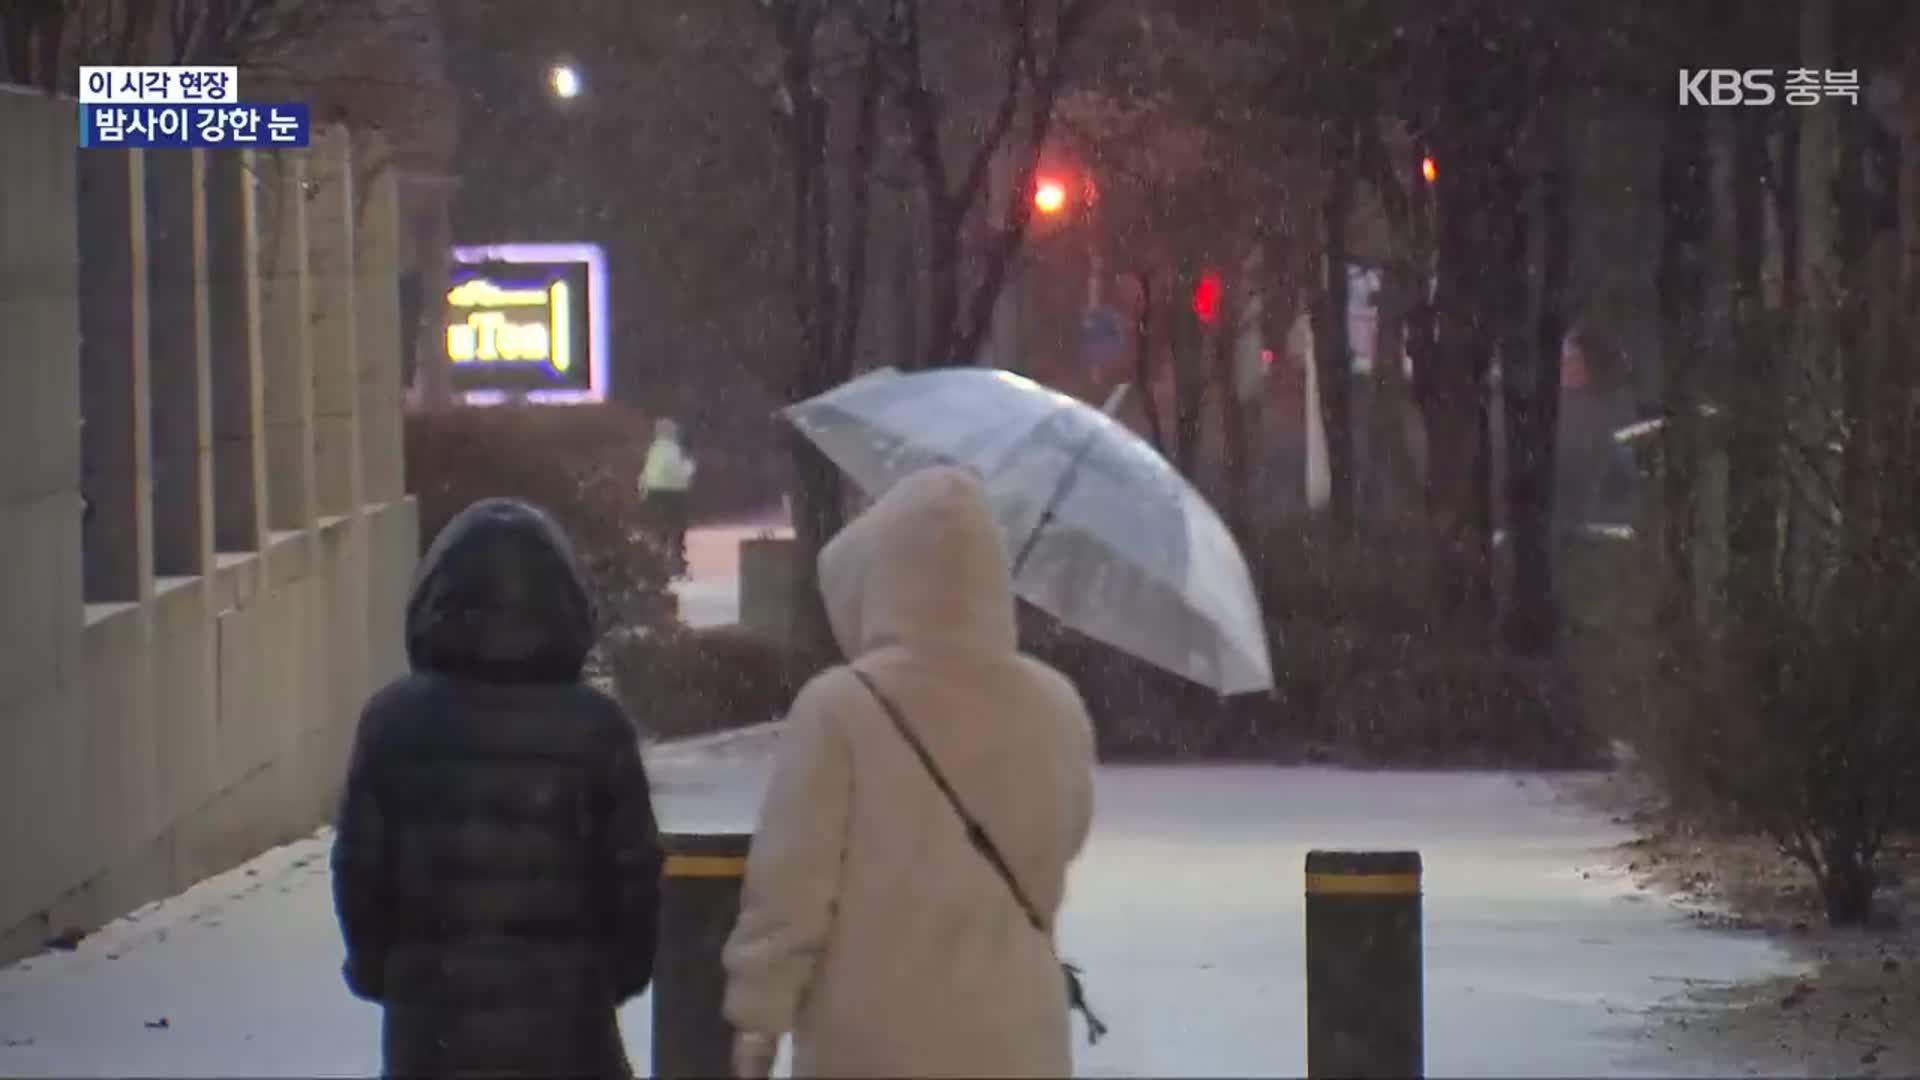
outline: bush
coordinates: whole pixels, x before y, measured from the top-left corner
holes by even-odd
[[[1099,754],[1105,760],[1143,760],[1147,761],[1279,759],[1301,744],[1300,733],[1285,724],[1286,714],[1263,694],[1224,700],[1199,685],[1069,629],[1046,613],[1022,604],[1021,637],[1023,650],[1069,677],[1081,693],[1093,720]]]
[[[1434,629],[1429,602],[1429,547],[1423,527],[1413,522],[1376,522],[1347,544],[1335,544],[1321,518],[1294,515],[1255,522],[1243,544],[1267,620],[1275,674],[1274,692],[1224,700],[1184,680],[1064,629],[1037,611],[1022,617],[1026,648],[1074,679],[1094,714],[1101,750],[1108,757],[1328,760],[1372,766],[1586,768],[1602,759],[1602,744],[1585,728],[1571,677],[1562,665],[1511,658],[1494,650],[1462,648]]]
[[[1637,567],[1617,566],[1610,579],[1615,593],[1643,593],[1608,627],[1595,628],[1583,676],[1614,703],[1612,734],[1631,747],[1634,761],[1662,794],[1667,824],[1712,834],[1765,837],[1818,881],[1829,920],[1838,926],[1872,920],[1877,861],[1915,825],[1920,767],[1920,678],[1909,654],[1920,628],[1920,580],[1899,571],[1834,577],[1823,605],[1788,605],[1782,596],[1743,597],[1726,616],[1677,627],[1656,617],[1660,561],[1641,552]]]
[[[1861,925],[1875,918],[1879,862],[1910,817],[1920,777],[1920,680],[1909,652],[1920,630],[1920,589],[1886,575],[1836,584],[1829,604],[1816,612],[1794,611],[1779,603],[1744,621],[1734,620],[1716,637],[1687,644],[1688,666],[1667,666],[1661,730],[1646,742],[1648,765],[1682,810],[1707,813],[1709,822],[1765,835],[1818,881],[1829,922],[1835,926]]]
[[[523,499],[551,513],[575,545],[602,635],[613,628],[662,625],[673,618],[674,604],[666,589],[668,570],[637,495],[636,482],[645,453],[647,427],[644,419],[616,406],[525,406],[458,408],[409,414],[406,429],[407,486],[418,500],[423,550],[454,515],[481,498],[501,496]]]
[[[790,683],[787,660],[774,644],[734,626],[694,631],[676,625],[660,631],[622,636],[605,643],[605,659],[616,695],[641,733],[650,738],[675,738],[735,729],[773,720],[785,710],[797,688]]]
[[[1387,519],[1372,522],[1348,545],[1330,544],[1324,526],[1282,522],[1266,532],[1259,580],[1276,643],[1276,664],[1293,700],[1309,711],[1314,740],[1354,764],[1437,767],[1580,768],[1601,764],[1606,746],[1588,727],[1570,668],[1560,656],[1538,659],[1510,654],[1494,641],[1456,641],[1436,620],[1431,604],[1432,544],[1424,521]]]
[[[1329,708],[1338,730],[1333,743],[1351,760],[1372,765],[1436,767],[1578,769],[1600,764],[1603,748],[1581,722],[1571,679],[1555,662],[1529,662],[1497,654],[1438,650],[1399,665],[1381,665],[1362,670],[1340,692]]]

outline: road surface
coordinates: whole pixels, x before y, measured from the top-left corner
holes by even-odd
[[[1304,1072],[1302,857],[1310,846],[1415,846],[1425,855],[1429,1075],[1532,1076],[1731,1075],[1742,1063],[1689,1060],[1669,1051],[1641,1014],[1695,982],[1744,979],[1791,970],[1787,957],[1763,939],[1704,930],[1604,868],[1608,849],[1628,834],[1561,799],[1551,780],[1507,774],[1410,774],[1260,767],[1109,767],[1100,774],[1095,836],[1073,875],[1062,931],[1062,952],[1086,968],[1090,995],[1113,1032],[1097,1048],[1078,1048],[1084,1076],[1297,1076]],[[378,1014],[342,989],[323,834],[275,852],[87,939],[76,952],[40,957],[0,973],[0,1075],[262,1076],[371,1075],[378,1069]],[[765,779],[772,731],[755,731],[715,744],[658,747],[651,754],[664,825],[678,829],[746,828]],[[646,1070],[650,1003],[642,998],[621,1015],[635,1065]]]

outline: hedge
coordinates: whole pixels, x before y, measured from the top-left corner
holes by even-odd
[[[1265,615],[1276,683],[1273,692],[1222,700],[1204,689],[1068,630],[1036,610],[1022,613],[1025,647],[1075,680],[1094,715],[1101,752],[1109,758],[1329,761],[1365,766],[1578,768],[1602,761],[1602,744],[1586,727],[1574,683],[1563,666],[1516,658],[1494,649],[1463,648],[1436,630],[1429,605],[1427,543],[1419,525],[1375,526],[1345,544],[1335,544],[1320,518],[1274,516],[1253,526],[1244,548]]]
[[[615,693],[638,730],[648,738],[674,738],[724,731],[770,721],[783,714],[797,688],[790,683],[783,655],[772,643],[733,626],[692,630],[676,625],[652,633],[623,636],[605,644],[605,662]]]
[[[663,625],[672,619],[674,603],[667,590],[668,568],[637,494],[636,481],[644,459],[648,430],[645,419],[614,405],[545,406],[511,405],[486,408],[457,408],[409,414],[406,429],[407,486],[418,500],[423,551],[449,519],[479,499],[498,496],[521,498],[551,513],[575,545],[603,634],[616,628]]]

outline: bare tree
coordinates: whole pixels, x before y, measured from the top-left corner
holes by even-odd
[[[1099,47],[1106,65],[1064,104],[1059,125],[1062,136],[1085,160],[1100,189],[1099,230],[1104,259],[1138,284],[1133,375],[1148,437],[1182,472],[1199,480],[1217,450],[1219,492],[1228,521],[1246,525],[1254,427],[1239,368],[1238,348],[1248,320],[1264,320],[1293,306],[1295,241],[1311,218],[1312,184],[1302,182],[1312,158],[1293,149],[1299,140],[1280,136],[1284,126],[1252,109],[1239,109],[1237,93],[1270,77],[1270,60],[1228,15],[1135,4],[1132,20],[1114,19]],[[1209,267],[1221,289],[1212,323],[1200,321],[1190,302]]]
[[[1030,187],[1069,68],[1069,57],[1101,0],[1008,0],[990,5],[931,4],[918,0],[758,0],[757,7],[772,39],[775,111],[789,187],[788,235],[792,310],[800,341],[783,390],[790,400],[814,395],[852,376],[868,319],[876,188],[896,156],[907,161],[924,224],[928,323],[924,355],[944,364],[973,363],[1027,226],[1026,200],[1012,199],[997,221],[991,211],[995,168],[1008,169],[1014,191]],[[816,553],[842,522],[844,501],[838,470],[796,435],[794,504],[798,545],[795,639],[808,663],[828,649],[831,638],[809,570]],[[956,58],[998,65],[1000,90],[983,112],[973,79],[941,80],[939,62]],[[968,240],[976,228],[986,237],[969,269]]]
[[[0,11],[0,79],[52,91],[76,91],[79,67],[93,65],[173,64],[244,65],[300,40],[328,21],[361,14],[366,0],[42,0],[14,0]]]
[[[1327,450],[1330,513],[1336,538],[1350,540],[1356,524],[1353,410],[1353,350],[1349,335],[1349,232],[1356,196],[1356,143],[1365,120],[1350,112],[1330,117],[1322,128],[1320,142],[1321,201],[1320,212],[1321,264],[1312,291],[1313,356]]]
[[[69,12],[68,0],[18,0],[0,9],[0,62],[6,66],[0,73],[0,81],[49,88],[56,85],[61,44]]]
[[[1532,57],[1535,70],[1521,74],[1531,82],[1547,87],[1526,124],[1525,157],[1511,181],[1521,210],[1511,218],[1513,248],[1506,261],[1514,275],[1507,295],[1518,300],[1507,321],[1511,332],[1502,345],[1506,515],[1512,555],[1504,633],[1506,649],[1519,656],[1540,656],[1552,653],[1559,628],[1554,581],[1555,470],[1563,346],[1568,332],[1568,287],[1571,239],[1571,133],[1568,129],[1567,90],[1550,78],[1561,52],[1556,36],[1537,25],[1527,27],[1523,53]],[[1536,199],[1523,198],[1530,187]]]
[[[1417,312],[1426,309],[1432,268],[1430,183],[1415,163],[1419,156],[1404,135],[1404,125],[1382,116],[1358,130],[1355,168],[1378,203],[1386,234],[1386,250],[1380,266],[1380,285],[1377,294],[1371,421],[1368,436],[1370,460],[1368,505],[1384,509],[1416,501],[1426,482],[1418,448],[1423,441],[1415,399],[1405,363],[1411,338],[1417,342],[1421,336],[1412,324]]]
[[[783,389],[791,401],[813,396],[851,377],[864,307],[873,178],[886,73],[882,43],[859,22],[857,8],[829,0],[760,0],[759,6],[778,50],[774,107],[789,183],[790,296],[800,342]],[[816,664],[832,653],[832,634],[812,570],[816,555],[844,521],[845,502],[838,468],[795,432],[789,439],[795,463],[794,522],[798,548],[793,596],[793,636],[798,664]]]
[[[1726,132],[1730,179],[1715,192],[1705,188],[1696,123],[1672,133],[1666,154],[1669,225],[1663,282],[1669,370],[1669,441],[1684,453],[1665,457],[1671,526],[1665,544],[1681,571],[1669,575],[1663,642],[1678,708],[1661,718],[1668,779],[1678,793],[1699,793],[1738,824],[1767,836],[1813,875],[1831,924],[1858,925],[1874,917],[1877,861],[1912,810],[1911,791],[1920,778],[1920,679],[1907,659],[1920,607],[1920,520],[1911,477],[1920,468],[1913,345],[1903,330],[1908,318],[1905,240],[1913,236],[1913,97],[1884,125],[1872,112],[1828,105],[1794,110],[1783,120],[1737,115]],[[1712,29],[1775,52],[1798,45],[1800,67],[1819,68],[1843,55],[1867,68],[1911,66],[1916,14],[1905,6],[1806,0],[1739,25],[1724,7]],[[1692,497],[1698,465],[1721,452],[1730,466],[1725,572],[1689,543],[1694,522],[1716,529],[1718,508]],[[1729,233],[1723,273],[1732,317],[1711,321],[1704,300],[1716,269],[1702,257],[1704,223],[1717,198]],[[1720,374],[1713,422],[1701,418],[1711,371],[1695,360],[1736,351],[1744,363]],[[1693,600],[1725,589],[1725,615]],[[1769,290],[1764,266],[1779,264],[1783,280]]]
[[[1006,0],[989,6],[993,14],[978,19],[972,5],[930,4],[922,0],[887,0],[884,16],[860,22],[885,75],[885,102],[902,123],[925,223],[928,336],[925,355],[935,364],[971,364],[978,355],[1015,256],[1025,238],[1032,209],[1030,201],[1014,195],[1032,188],[1073,55],[1102,0]],[[967,93],[935,85],[929,56],[981,37],[981,21],[992,27],[986,44],[998,69],[996,98],[968,123],[954,122],[968,111]],[[966,258],[970,228],[982,235],[973,267]],[[995,169],[1002,170],[1003,205],[994,207]],[[955,128],[966,131],[972,138],[954,139]]]

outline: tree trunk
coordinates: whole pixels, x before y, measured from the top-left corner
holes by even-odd
[[[1416,448],[1420,439],[1414,389],[1408,378],[1414,312],[1425,302],[1424,289],[1428,257],[1419,227],[1425,220],[1426,189],[1422,185],[1410,199],[1378,123],[1362,124],[1356,144],[1358,173],[1377,194],[1387,230],[1389,247],[1375,299],[1376,323],[1368,433],[1369,467],[1361,514],[1371,512],[1394,516],[1414,502],[1425,481]]]
[[[1243,306],[1235,293],[1227,297],[1221,313],[1219,330],[1214,339],[1214,381],[1220,414],[1222,439],[1223,495],[1222,517],[1235,538],[1247,538],[1247,476],[1249,452],[1245,405],[1240,394],[1237,375],[1238,329]]]
[[[1824,433],[1829,404],[1805,389],[1829,387],[1836,359],[1838,306],[1841,301],[1836,208],[1833,197],[1839,138],[1836,109],[1829,105],[1793,110],[1798,119],[1795,231],[1797,264],[1786,269],[1794,278],[1796,322],[1792,355],[1783,374],[1793,391],[1786,402],[1788,428]],[[1808,505],[1808,499],[1796,498],[1788,502],[1789,535],[1795,539],[1782,558],[1790,596],[1803,605],[1814,601],[1827,566],[1820,540],[1827,527],[1818,520],[1830,507]],[[1802,0],[1799,34],[1800,67],[1823,69],[1833,65],[1833,0]],[[1815,461],[1812,467],[1822,473],[1817,483],[1822,487],[1837,481],[1826,462]],[[1823,434],[1813,436],[1814,445],[1825,441]]]
[[[1420,490],[1421,480],[1413,449],[1411,395],[1405,364],[1409,312],[1415,300],[1416,279],[1406,268],[1392,263],[1383,270],[1376,300],[1376,337],[1368,443],[1370,450],[1369,490],[1366,499],[1370,511],[1391,516]]]
[[[0,13],[0,66],[0,81],[33,86],[36,31],[43,21],[48,8],[57,9],[49,0],[20,0]]]
[[[1765,114],[1741,109],[1734,114],[1732,186],[1732,316],[1736,355],[1741,358],[1740,369],[1729,379],[1728,422],[1728,613],[1736,626],[1753,626],[1764,601],[1773,592],[1779,510],[1778,347],[1768,329],[1763,291],[1765,183],[1769,170]]]
[[[1865,576],[1874,573],[1874,552],[1891,539],[1880,516],[1881,498],[1890,464],[1885,458],[1889,398],[1898,397],[1899,385],[1884,369],[1891,295],[1882,295],[1895,272],[1891,240],[1878,226],[1893,208],[1880,202],[1885,174],[1871,178],[1884,165],[1875,151],[1875,122],[1860,110],[1848,109],[1836,118],[1839,155],[1835,179],[1837,304],[1835,326],[1836,363],[1839,367],[1842,408],[1847,421],[1840,466],[1841,565]]]
[[[904,370],[919,366],[916,362],[921,353],[919,342],[919,315],[917,269],[913,243],[904,216],[896,216],[894,220],[893,262],[891,287],[894,310],[895,363]]]
[[[830,105],[814,91],[817,14],[790,5],[774,16],[783,53],[782,83],[790,110],[785,133],[791,184],[790,221],[794,311],[798,333],[798,351],[785,388],[790,401],[804,400],[845,380],[851,357],[844,328],[859,317],[860,296],[845,296],[844,311],[833,242],[836,236],[829,166]],[[788,435],[793,467],[793,511],[797,552],[792,581],[789,673],[801,678],[835,654],[834,639],[816,581],[815,562],[819,551],[844,522],[844,499],[839,470],[805,438],[793,431]],[[870,54],[859,135],[864,136],[874,117],[869,106],[877,101],[879,69]],[[864,246],[867,222],[857,221],[858,236],[846,240]]]
[[[1133,353],[1135,392],[1139,395],[1151,445],[1165,457],[1168,451],[1154,378],[1153,361],[1157,344],[1153,334],[1157,301],[1153,286],[1153,273],[1144,270],[1138,276],[1140,287],[1140,305],[1134,328]]]
[[[1696,604],[1693,541],[1698,510],[1699,422],[1698,365],[1703,344],[1701,330],[1707,234],[1707,176],[1705,111],[1698,109],[1677,109],[1670,115],[1662,153],[1661,187],[1665,224],[1657,273],[1660,310],[1664,425],[1661,430],[1662,478],[1662,550],[1664,567],[1660,622],[1669,632],[1692,626]]]
[[[1441,97],[1437,136],[1453,151],[1436,184],[1436,286],[1432,309],[1432,343],[1416,369],[1427,413],[1429,505],[1435,536],[1435,605],[1439,618],[1463,644],[1483,643],[1491,627],[1492,603],[1489,485],[1488,379],[1492,342],[1483,304],[1488,300],[1483,232],[1494,196],[1489,163],[1511,151],[1499,124],[1489,120],[1484,104],[1490,55],[1483,40],[1488,27],[1479,18],[1455,18],[1446,28],[1443,48],[1446,80]]]
[[[0,83],[30,86],[49,92],[60,92],[60,53],[61,39],[70,33],[84,33],[83,16],[64,0],[11,0],[5,5],[9,12],[0,13],[0,37],[6,47],[0,51],[0,61],[6,62],[6,71],[0,71]]]
[[[1908,468],[1920,460],[1920,9],[1908,8],[1905,29],[1900,118],[1898,174],[1896,184],[1899,243],[1896,298],[1892,331],[1895,353],[1888,361],[1897,373],[1897,392],[1890,395],[1901,467]],[[1911,483],[1902,487],[1891,511],[1900,528],[1910,535],[1920,531],[1920,491]]]
[[[1771,156],[1771,207],[1777,227],[1780,271],[1777,307],[1790,312],[1796,305],[1799,291],[1797,287],[1800,257],[1798,219],[1799,215],[1800,131],[1799,115],[1797,109],[1776,120],[1778,148]]]
[[[1563,344],[1566,334],[1571,219],[1568,135],[1562,122],[1563,110],[1555,109],[1540,130],[1550,145],[1540,183],[1539,223],[1542,231],[1540,287],[1530,343],[1521,335],[1524,352],[1516,352],[1507,363],[1505,383],[1508,525],[1512,548],[1511,600],[1505,630],[1509,650],[1522,655],[1545,655],[1553,650],[1558,625],[1553,578],[1554,484]]]
[[[928,277],[930,346],[923,359],[914,357],[914,368],[927,364],[948,365],[971,363],[973,358],[959,355],[961,273],[959,239],[966,208],[947,204],[943,192],[928,198],[937,198],[942,205],[929,211],[931,218]],[[1015,358],[1012,363],[1026,364],[1027,357]],[[1009,366],[1005,357],[1001,359],[1002,366]]]
[[[1205,332],[1194,312],[1174,307],[1174,300],[1192,297],[1198,276],[1190,264],[1183,264],[1173,296],[1166,298],[1166,310],[1172,325],[1171,348],[1174,424],[1174,463],[1180,474],[1191,479],[1196,476],[1200,458],[1205,382],[1203,351]]]
[[[1914,315],[1920,304],[1920,9],[1909,8],[1905,37],[1908,45],[1903,59],[1899,174],[1897,191],[1899,200],[1899,230],[1901,241],[1901,312],[1906,315],[1908,325],[1918,329]],[[1908,364],[1920,359],[1920,340],[1908,337],[1910,344]]]
[[[1818,877],[1825,915],[1830,926],[1836,928],[1855,928],[1867,925],[1872,919],[1874,912],[1875,877],[1874,860],[1851,844],[1830,841],[1823,843],[1822,864]]]
[[[83,13],[75,10],[63,0],[10,0],[0,18],[0,59],[6,68],[0,74],[0,81],[33,87],[50,93],[61,91],[61,40],[70,28],[83,33],[87,27],[79,25]]]
[[[1351,131],[1343,128],[1326,139],[1323,151],[1324,188],[1319,212],[1324,254],[1313,307],[1314,348],[1322,427],[1326,443],[1329,480],[1329,510],[1337,538],[1351,538],[1355,525],[1355,484],[1352,391],[1353,356],[1347,317],[1349,304],[1347,232],[1353,204],[1354,174]]]

